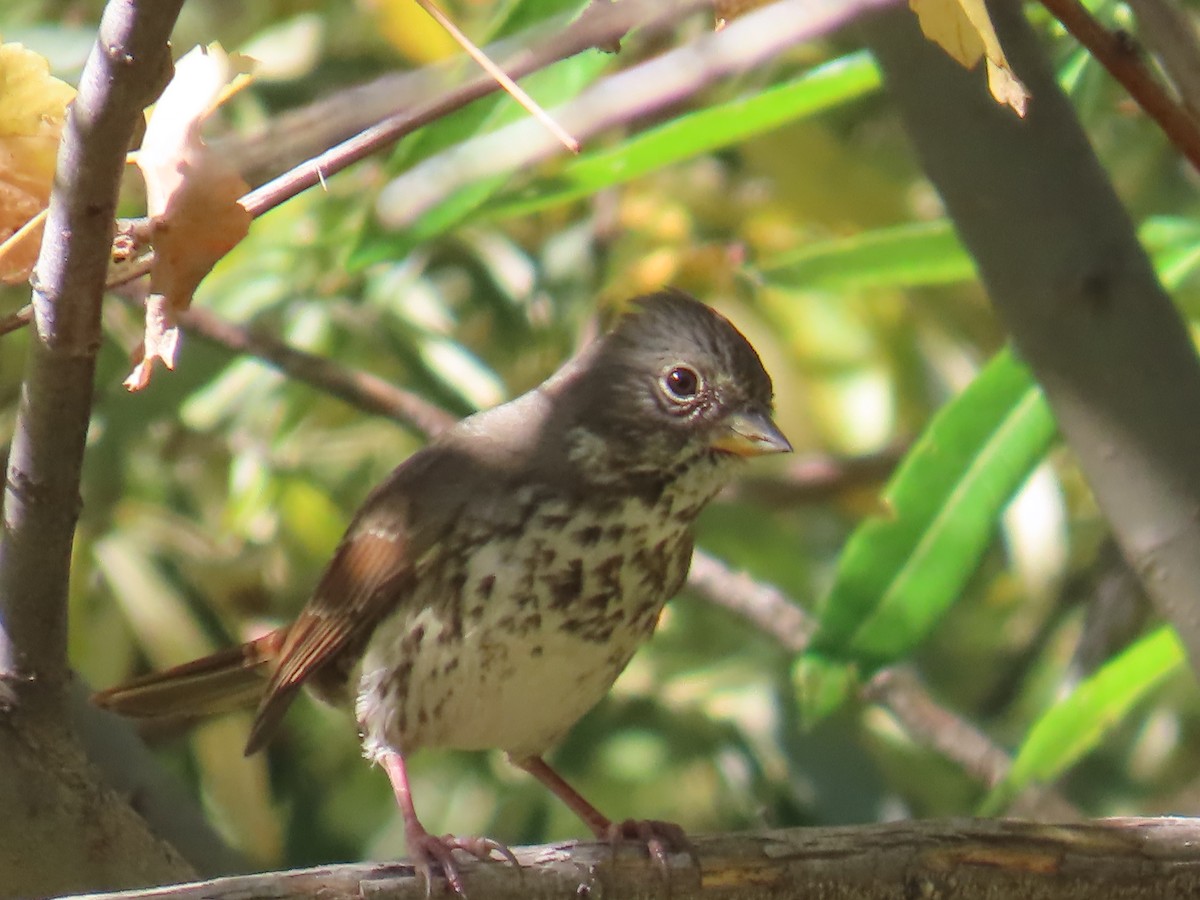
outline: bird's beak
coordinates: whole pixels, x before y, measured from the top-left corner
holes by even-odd
[[[749,457],[775,453],[791,452],[793,447],[767,414],[758,411],[746,410],[732,414],[726,419],[725,427],[710,444],[714,449],[744,457]]]

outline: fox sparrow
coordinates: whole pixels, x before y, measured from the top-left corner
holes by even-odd
[[[415,814],[404,759],[418,748],[500,749],[567,803],[599,837],[642,839],[659,858],[683,836],[677,827],[659,822],[612,823],[549,768],[541,755],[608,691],[639,645],[651,635],[664,603],[682,586],[691,560],[693,521],[745,457],[791,450],[771,416],[772,384],[752,346],[725,318],[681,292],[663,292],[639,299],[611,332],[591,345],[540,386],[516,400],[464,420],[400,465],[364,502],[297,621],[245,645],[97,694],[97,703],[127,715],[201,714],[259,701],[246,752],[254,752],[268,740],[300,688],[306,685],[324,700],[354,705],[365,754],[387,772],[403,817],[410,854],[429,880],[436,865],[459,894],[464,888],[451,851],[513,856],[497,841],[430,835]]]

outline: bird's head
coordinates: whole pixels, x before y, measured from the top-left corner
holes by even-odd
[[[772,384],[754,348],[724,316],[680,291],[665,291],[640,298],[583,360],[574,382],[575,427],[571,431],[572,451],[592,467],[622,469],[635,473],[670,473],[697,460],[745,457],[791,451],[790,444],[772,421]]]

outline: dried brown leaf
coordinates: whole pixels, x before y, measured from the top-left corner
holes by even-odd
[[[253,216],[237,201],[250,189],[234,165],[214,152],[204,141],[200,132],[205,120],[222,100],[244,83],[252,64],[248,58],[227,54],[217,44],[195,48],[177,62],[174,76],[153,110],[136,161],[146,183],[151,243],[155,250],[141,359],[125,385],[135,391],[146,385],[156,359],[173,369],[178,348],[175,315],[189,306],[195,290],[211,268],[247,234]]]

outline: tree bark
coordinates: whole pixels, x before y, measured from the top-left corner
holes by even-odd
[[[635,848],[590,843],[550,845],[518,849],[521,870],[501,862],[463,863],[468,896],[496,900],[576,897],[667,898],[674,900],[746,900],[750,898],[809,898],[859,900],[926,898],[1041,900],[1115,900],[1195,898],[1200,892],[1200,821],[1180,818],[1152,819],[1129,818],[1070,825],[1041,825],[1009,820],[947,820],[850,827],[797,829],[697,838],[695,856],[675,855],[665,872]],[[361,900],[365,898],[425,898],[425,882],[409,865],[368,863],[245,876],[105,896],[110,900],[290,900],[320,896],[324,900]]]
[[[68,113],[41,254],[34,275],[35,338],[30,345],[3,498],[3,529],[0,539],[0,791],[0,896],[39,896],[68,890],[147,884],[187,876],[191,871],[171,849],[151,835],[140,817],[97,776],[68,725],[67,592],[84,446],[91,412],[95,358],[100,342],[100,307],[109,260],[118,187],[130,138],[142,110],[160,90],[170,66],[167,40],[183,0],[160,0],[142,5],[129,1],[109,3],[77,96]]]
[[[981,68],[969,73],[924,38],[907,9],[864,18],[862,29],[877,58],[923,167],[942,198],[1017,349],[1034,372],[1118,542],[1161,613],[1173,623],[1187,649],[1193,672],[1200,669],[1200,366],[1185,324],[1156,276],[1129,217],[1082,130],[1071,103],[1060,90],[1042,47],[1016,2],[996,2],[990,9],[1009,61],[1032,94],[1027,119],[1020,119],[989,97]]]

